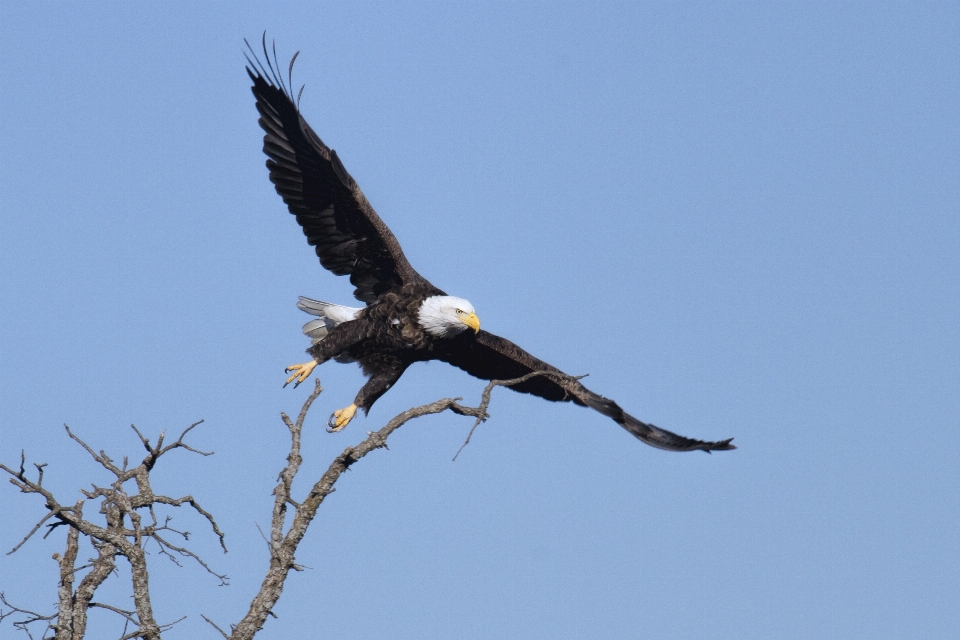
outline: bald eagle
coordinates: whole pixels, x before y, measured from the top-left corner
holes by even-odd
[[[616,403],[589,390],[576,379],[566,375],[505,339],[480,329],[480,321],[472,304],[463,298],[450,296],[430,283],[410,265],[394,235],[382,221],[337,156],[311,129],[299,112],[299,101],[292,98],[292,68],[297,56],[291,60],[285,85],[274,53],[272,61],[264,40],[265,66],[251,48],[247,68],[260,117],[258,122],[265,132],[263,147],[270,179],[315,251],[322,266],[336,275],[349,276],[356,298],[366,306],[357,308],[302,298],[297,307],[317,317],[306,324],[302,331],[312,339],[309,362],[288,366],[286,383],[302,384],[317,365],[332,360],[359,363],[368,379],[349,406],[332,413],[327,430],[341,431],[361,408],[366,413],[414,362],[441,360],[484,380],[512,380],[537,371],[543,373],[513,385],[511,389],[553,401],[568,401],[600,411],[651,447],[674,451],[735,449],[730,440],[711,442],[683,437],[632,417]]]

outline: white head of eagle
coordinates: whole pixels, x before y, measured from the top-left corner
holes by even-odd
[[[434,337],[443,338],[449,338],[457,335],[468,328],[478,332],[480,328],[480,322],[471,303],[464,299],[451,296],[432,296],[424,300],[420,307],[418,314],[418,321],[423,330]]]

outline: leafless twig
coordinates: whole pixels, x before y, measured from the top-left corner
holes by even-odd
[[[302,463],[300,446],[303,424],[310,407],[323,390],[318,378],[314,390],[306,400],[295,423],[285,413],[280,416],[290,432],[291,444],[286,465],[278,475],[278,484],[274,490],[274,504],[270,533],[270,564],[265,577],[244,618],[233,629],[229,640],[250,640],[259,631],[278,600],[290,570],[299,568],[295,561],[296,550],[323,499],[335,490],[335,485],[341,474],[373,450],[387,447],[387,439],[395,431],[413,419],[450,410],[459,415],[474,417],[476,421],[473,428],[486,419],[492,389],[497,386],[509,386],[521,383],[537,375],[555,375],[549,372],[536,372],[516,379],[491,381],[484,389],[479,407],[465,406],[459,403],[462,398],[448,398],[409,409],[397,415],[378,431],[368,432],[367,438],[357,445],[348,447],[338,455],[302,501],[297,502],[290,496],[292,483]],[[284,527],[288,505],[294,507],[293,521],[284,533]]]
[[[90,606],[115,611],[136,628],[122,637],[159,640],[162,632],[178,622],[158,624],[153,614],[144,546],[151,538],[158,544],[162,552],[175,560],[174,553],[191,558],[226,585],[227,577],[217,573],[196,554],[188,549],[172,544],[157,532],[172,531],[187,539],[188,534],[169,527],[170,517],[158,526],[155,510],[156,505],[175,507],[189,505],[207,521],[225,552],[224,536],[213,517],[191,496],[173,498],[155,493],[150,483],[150,472],[164,454],[179,448],[206,456],[212,453],[201,451],[187,444],[183,438],[203,421],[189,425],[175,442],[163,446],[164,434],[159,435],[155,446],[134,426],[134,430],[148,453],[138,466],[129,469],[127,457],[120,468],[103,450],[97,452],[65,425],[67,435],[76,442],[99,464],[115,477],[111,485],[82,491],[86,498],[99,500],[105,524],[97,524],[83,516],[83,499],[71,507],[62,505],[49,490],[42,486],[44,465],[35,465],[38,477],[32,481],[25,472],[25,455],[21,454],[19,469],[15,470],[0,464],[0,469],[9,474],[11,483],[27,494],[38,494],[44,498],[47,513],[11,552],[18,550],[44,525],[51,529],[60,526],[69,527],[64,555],[55,554],[54,559],[59,563],[60,576],[58,612],[51,617],[35,616],[22,624],[29,624],[40,620],[57,621],[49,626],[56,631],[56,638],[80,639],[85,635]],[[135,611],[127,611],[111,605],[91,601],[97,589],[114,571],[118,555],[130,563]],[[81,535],[89,539],[98,553],[98,557],[82,568],[75,567]],[[78,571],[89,568],[75,589]],[[127,482],[134,482],[136,491],[129,492]],[[141,510],[147,510],[149,518],[142,518]]]
[[[216,629],[225,639],[229,640],[230,636],[224,632],[221,628],[208,618],[205,615],[201,614],[201,616],[205,621]]]
[[[33,636],[28,626],[38,622],[46,622],[47,625],[44,629],[44,637],[46,637],[46,631],[53,628],[51,621],[55,619],[58,615],[54,614],[47,616],[28,610],[14,606],[7,600],[4,593],[0,591],[0,602],[11,610],[3,613],[0,609],[0,622],[10,616],[18,613],[28,616],[26,619],[12,621],[13,626],[17,629],[25,632],[28,636],[32,640]]]
[[[0,592],[0,601],[12,610],[0,613],[0,621],[17,612],[29,617],[13,624],[29,633],[28,625],[44,621],[59,639],[79,640],[86,633],[88,612],[91,607],[112,611],[123,618],[125,626],[121,640],[159,640],[162,633],[184,618],[167,624],[157,624],[152,608],[145,545],[152,538],[162,553],[179,565],[178,557],[189,557],[226,585],[228,577],[217,573],[195,553],[171,542],[165,531],[189,540],[189,532],[172,528],[169,515],[160,524],[156,511],[159,506],[176,507],[187,505],[206,520],[226,553],[224,536],[213,516],[190,495],[176,499],[153,492],[150,473],[164,454],[179,448],[205,456],[213,454],[192,447],[183,440],[201,421],[187,427],[174,442],[164,445],[165,433],[161,433],[154,444],[135,427],[131,425],[147,454],[139,464],[131,468],[127,456],[120,467],[103,451],[95,451],[65,425],[66,433],[114,478],[109,485],[82,491],[87,500],[98,500],[105,524],[96,524],[83,516],[84,499],[71,506],[64,506],[42,485],[45,465],[38,463],[36,480],[31,480],[26,473],[26,456],[22,453],[18,470],[0,464],[12,483],[25,494],[38,494],[44,499],[47,512],[9,553],[17,551],[44,525],[50,530],[64,525],[68,529],[65,553],[53,555],[60,569],[59,604],[58,613],[46,616],[11,606]],[[476,419],[454,460],[467,445],[477,427],[487,419],[492,390],[498,386],[513,386],[539,375],[570,377],[552,372],[536,372],[511,380],[493,380],[485,387],[478,407],[463,406],[460,398],[447,398],[403,411],[377,431],[369,431],[365,440],[340,452],[302,500],[292,498],[292,486],[302,464],[301,435],[309,409],[323,390],[319,378],[294,422],[284,413],[280,415],[290,434],[290,448],[286,462],[277,477],[269,533],[264,536],[270,551],[270,562],[265,577],[244,618],[227,633],[204,615],[200,616],[228,640],[250,640],[260,630],[277,603],[290,570],[303,570],[294,558],[298,547],[324,499],[335,490],[335,484],[345,471],[375,449],[386,449],[389,436],[410,420],[447,411]],[[115,571],[117,556],[126,559],[131,569],[134,607],[132,611],[92,600],[97,588]],[[76,568],[80,536],[89,539],[99,555],[89,563]],[[77,587],[73,587],[79,573],[87,568]],[[286,515],[291,508],[293,517],[288,526]]]
[[[570,376],[560,373],[545,371],[534,371],[519,378],[508,380],[493,380],[488,383],[481,395],[481,402],[476,410],[478,414],[475,422],[468,433],[464,442],[453,457],[454,462],[462,451],[469,443],[476,428],[490,416],[485,412],[489,405],[493,388],[497,386],[510,386],[521,383],[538,376],[547,376],[562,379],[577,380],[585,376]],[[474,415],[468,413],[463,415]]]

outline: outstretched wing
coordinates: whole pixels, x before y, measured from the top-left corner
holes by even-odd
[[[489,380],[506,380],[518,378],[533,372],[545,373],[509,387],[517,391],[531,394],[553,401],[571,401],[582,406],[588,406],[611,418],[640,440],[654,447],[672,451],[685,451],[700,450],[707,451],[736,449],[729,439],[717,442],[709,442],[687,438],[638,420],[628,414],[612,400],[603,397],[589,390],[575,379],[533,356],[508,340],[482,330],[474,336],[471,332],[464,332],[448,342],[447,347],[438,354],[439,359],[451,364],[478,378]]]
[[[381,293],[398,290],[405,284],[417,283],[430,286],[408,263],[397,240],[369,203],[356,182],[344,168],[335,151],[327,147],[304,120],[286,85],[279,74],[275,52],[272,61],[264,41],[265,68],[254,53],[247,68],[260,117],[259,123],[265,132],[263,150],[269,158],[266,163],[270,179],[307,236],[308,242],[315,247],[322,266],[337,275],[349,275],[357,299],[371,304]],[[289,65],[291,72],[296,55]]]

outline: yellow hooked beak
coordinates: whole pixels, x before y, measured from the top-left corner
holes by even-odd
[[[467,326],[472,329],[476,332],[479,332],[480,328],[480,321],[477,315],[472,312],[468,316],[461,318],[462,322]]]

